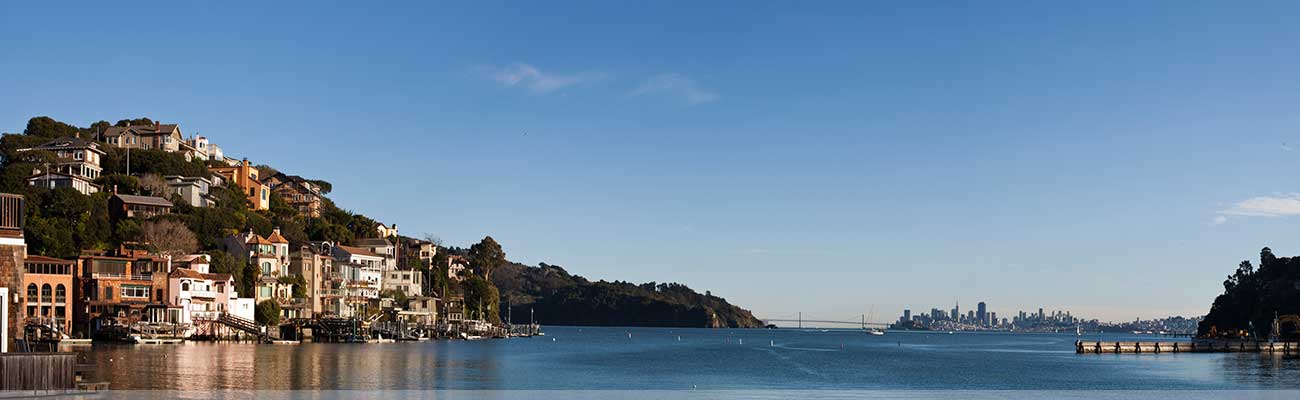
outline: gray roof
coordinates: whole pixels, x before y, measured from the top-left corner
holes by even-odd
[[[94,142],[75,137],[65,137],[50,141],[29,149],[23,149],[19,151],[30,150],[57,150],[68,149],[87,148],[101,153],[105,153],[99,149],[99,145]]]
[[[160,197],[142,196],[118,194],[115,196],[121,199],[124,203],[131,204],[138,204],[170,207],[174,205],[168,200]]]
[[[386,239],[382,238],[362,238],[360,239],[356,239],[355,244],[359,247],[380,247],[393,246],[391,242]]]

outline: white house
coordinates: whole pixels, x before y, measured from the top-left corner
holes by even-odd
[[[251,320],[254,318],[253,299],[239,297],[233,277],[228,274],[220,274],[202,273],[190,268],[176,268],[168,277],[168,292],[172,296],[167,301],[170,307],[182,310],[177,322],[192,324],[197,320],[217,318],[221,313],[229,313],[235,316]]]
[[[196,207],[213,207],[217,205],[215,197],[210,194],[210,189],[213,185],[212,181],[207,178],[199,177],[186,177],[175,175],[171,175],[163,177],[171,191],[180,196],[190,205]]]

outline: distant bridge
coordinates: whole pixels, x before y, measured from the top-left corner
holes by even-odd
[[[878,327],[882,328],[887,327],[891,324],[886,323],[870,322],[863,323],[862,321],[847,321],[825,320],[801,319],[759,319],[765,324],[770,324],[776,322],[781,322],[788,323],[792,322],[797,323],[834,324],[839,325],[846,325],[874,327]]]
[[[804,323],[840,325],[848,325],[864,327],[883,328],[887,328],[890,324],[886,323],[870,322],[866,321],[869,319],[867,315],[862,315],[860,320],[819,319],[816,317],[804,318],[802,312],[792,315],[783,316],[780,318],[759,318],[765,324],[771,324],[776,322],[789,323],[796,323],[798,327],[803,327]]]

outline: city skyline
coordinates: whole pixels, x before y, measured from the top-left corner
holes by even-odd
[[[518,262],[555,264],[590,279],[684,283],[770,318],[802,311],[847,320],[874,309],[883,316],[944,297],[979,298],[1007,309],[1064,308],[1106,321],[1203,315],[1238,262],[1269,246],[1280,255],[1300,254],[1300,239],[1291,234],[1300,213],[1300,182],[1288,172],[1297,164],[1294,72],[1300,57],[1284,51],[1300,34],[1290,18],[1300,5],[1278,2],[1245,9],[1223,4],[892,4],[844,3],[818,10],[785,3],[694,5],[589,3],[562,12],[542,4],[480,5],[396,3],[384,8],[344,3],[150,3],[136,7],[90,2],[75,4],[0,3],[0,89],[0,132],[21,132],[27,119],[41,114],[84,127],[96,121],[143,117],[184,123],[188,133],[220,137],[229,151],[336,184],[335,200],[382,221],[401,221],[403,235],[431,234],[464,247],[491,233]],[[151,20],[152,31],[102,29],[104,21]]]

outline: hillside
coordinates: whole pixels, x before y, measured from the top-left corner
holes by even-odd
[[[1269,336],[1275,316],[1300,315],[1300,257],[1276,257],[1268,247],[1261,249],[1258,269],[1249,261],[1242,261],[1234,273],[1223,282],[1224,293],[1216,297],[1209,312],[1199,326],[1198,336],[1239,337],[1251,336],[1265,338]],[[1283,337],[1291,339],[1298,337],[1297,332],[1300,328],[1296,323],[1284,323],[1280,330]]]
[[[580,276],[570,274],[561,267],[543,263],[534,268],[518,263],[509,263],[493,272],[492,279],[501,292],[502,301],[513,304],[515,322],[526,322],[531,308],[537,321],[553,325],[685,327],[712,327],[753,328],[763,326],[750,312],[709,293],[701,294],[682,284],[652,282],[638,285],[626,282],[590,281]]]

